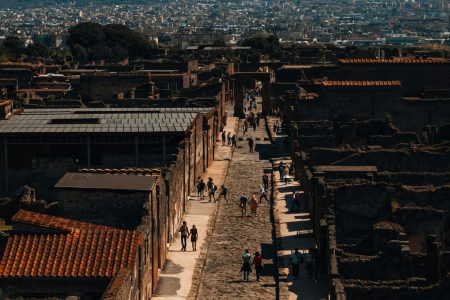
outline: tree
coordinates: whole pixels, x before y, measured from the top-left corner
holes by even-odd
[[[81,23],[74,26],[69,29],[69,38],[67,43],[71,48],[75,45],[78,44],[82,46],[87,49],[93,47],[97,45],[101,45],[105,43],[105,36],[103,30],[103,26],[97,23],[88,22],[86,23]]]
[[[79,44],[75,44],[72,48],[72,54],[75,60],[80,62],[82,63],[86,63],[88,58],[87,52],[85,48]]]
[[[260,34],[256,34],[242,42],[242,46],[249,46],[253,48],[254,49],[258,49],[264,51],[262,52],[271,53],[277,52],[280,50],[280,46],[279,39],[278,37],[274,35],[270,35],[262,33],[258,33]]]
[[[3,42],[3,46],[5,49],[7,54],[11,57],[17,58],[22,57],[20,56],[26,52],[24,41],[19,38],[20,37],[12,36],[8,36]]]
[[[49,56],[49,49],[45,44],[37,42],[37,43],[32,44],[28,45],[27,49],[26,50],[28,56],[31,57],[45,57]]]
[[[124,60],[129,56],[147,58],[150,56],[151,50],[156,47],[154,43],[150,42],[142,33],[132,30],[126,26],[118,24],[101,25],[96,23],[81,23],[69,29],[70,38],[69,36],[68,44],[75,59],[82,62],[86,59],[93,62],[104,60],[110,62],[116,62]]]

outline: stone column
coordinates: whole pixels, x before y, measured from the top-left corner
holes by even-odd
[[[8,172],[8,147],[7,138],[8,137],[4,136],[3,143],[4,148],[3,151],[4,158],[3,156],[4,166],[4,175],[5,191],[6,195],[9,191]]]
[[[318,246],[319,256],[320,258],[318,264],[319,262],[318,268],[320,273],[324,273],[326,272],[328,267],[327,263],[328,237],[328,225],[326,220],[324,219],[320,219],[319,224],[319,235]]]
[[[243,105],[244,105],[243,100],[243,83],[239,80],[234,80],[233,83],[233,90],[234,96],[233,94],[234,100],[234,115],[235,117],[244,118]]]
[[[90,168],[91,166],[91,141],[89,136],[87,136],[87,167]]]
[[[426,271],[427,281],[431,283],[436,283],[440,281],[441,273],[441,269],[440,248],[439,243],[435,235],[429,235],[426,240],[427,250],[427,258]]]
[[[167,152],[166,147],[166,139],[164,135],[163,134],[161,138],[162,150],[162,165],[165,166],[166,166],[166,157],[167,155],[166,150]]]
[[[139,165],[139,141],[137,135],[135,138],[135,166],[138,167]]]
[[[263,80],[262,85],[262,111],[263,115],[269,115],[271,108],[271,95],[270,80],[270,76],[269,74],[269,78],[265,80]]]

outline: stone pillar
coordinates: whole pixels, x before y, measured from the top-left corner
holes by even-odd
[[[164,135],[163,134],[161,138],[162,150],[162,165],[165,166],[166,166],[166,155],[167,157],[166,148],[166,139]]]
[[[91,141],[89,136],[87,136],[87,167],[90,168],[91,166]]]
[[[314,225],[314,230],[317,231],[319,226],[319,220],[325,217],[327,211],[328,205],[327,197],[326,192],[324,180],[324,173],[320,172],[315,172],[313,179],[313,195],[311,200],[309,204],[311,219]]]
[[[262,85],[262,111],[263,115],[269,115],[271,108],[271,94],[270,79],[270,75],[269,78],[267,80],[263,80]]]
[[[234,100],[234,116],[240,118],[244,118],[243,105],[244,105],[243,84],[240,80],[234,80],[233,83],[233,90],[234,96],[233,94]]]
[[[8,147],[7,138],[8,137],[4,136],[3,142],[4,150],[3,148],[4,159],[3,157],[4,165],[4,177],[5,189],[5,193],[7,194],[9,189],[8,174]]]
[[[135,166],[138,167],[139,165],[139,143],[137,135],[135,138]]]
[[[427,258],[426,271],[427,281],[431,283],[436,283],[440,281],[441,273],[440,249],[439,243],[435,235],[429,235],[426,240],[427,246]]]
[[[319,262],[318,268],[320,273],[324,273],[326,272],[328,267],[327,264],[327,260],[328,238],[328,227],[327,222],[325,219],[321,219],[319,223],[320,227],[319,228],[319,238],[318,243],[319,259],[320,257],[318,264]]]

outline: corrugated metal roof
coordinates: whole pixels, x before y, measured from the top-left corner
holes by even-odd
[[[143,176],[127,174],[112,174],[90,173],[66,173],[58,182],[55,186],[57,188],[66,188],[89,189],[125,190],[134,191],[150,191],[156,182],[157,178],[156,176]]]
[[[97,108],[75,109],[62,108],[64,109],[38,109],[26,110],[21,114],[15,115],[11,118],[7,120],[0,120],[0,133],[8,134],[35,133],[51,133],[62,132],[66,134],[75,133],[130,133],[141,132],[145,133],[162,132],[177,132],[181,133],[187,130],[198,113],[204,114],[212,108],[125,108],[121,109],[113,108]],[[91,120],[98,119],[98,122],[85,122],[89,119]],[[54,119],[58,120],[57,124],[51,123]],[[64,120],[68,120],[66,125]]]

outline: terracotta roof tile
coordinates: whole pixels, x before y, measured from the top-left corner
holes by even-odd
[[[400,86],[402,82],[398,81],[324,81],[320,83],[324,86]]]
[[[78,221],[60,217],[44,214],[23,210],[19,210],[11,219],[11,221],[29,224],[41,227],[57,229],[64,230],[71,232],[77,229],[100,229],[98,228],[107,229],[113,229],[111,227],[93,224],[91,223]]]
[[[11,277],[57,277],[61,278],[78,277],[101,277],[112,278],[123,268],[130,268],[134,263],[137,248],[142,242],[143,238],[139,233],[133,230],[124,230],[82,222],[21,210],[13,217],[14,221],[28,223],[39,226],[63,229],[69,232],[61,234],[14,234],[9,236],[3,257],[0,262],[0,278]]]
[[[450,60],[443,58],[425,58],[421,59],[411,58],[400,58],[396,59],[339,59],[338,62],[342,64],[427,64],[446,63],[450,63]]]

